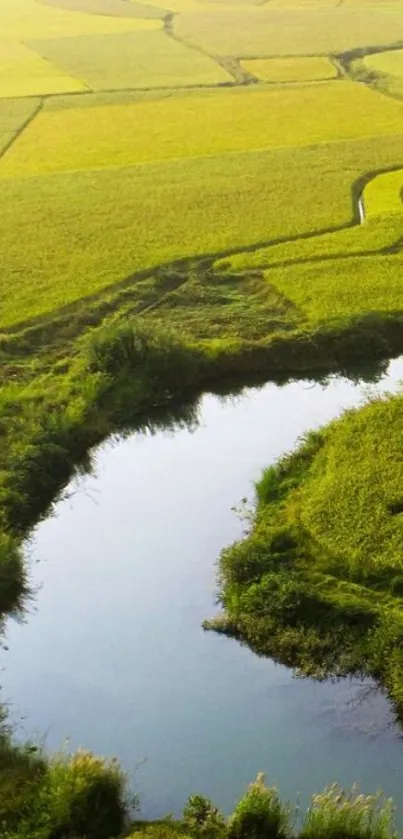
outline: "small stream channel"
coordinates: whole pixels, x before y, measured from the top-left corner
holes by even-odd
[[[3,699],[11,701],[14,720],[22,716],[19,732],[43,738],[48,748],[59,748],[67,736],[71,747],[83,745],[99,753],[118,756],[140,794],[144,817],[158,817],[169,811],[179,813],[188,794],[202,791],[228,812],[248,782],[261,770],[294,802],[299,792],[302,800],[336,778],[347,786],[357,780],[367,792],[382,787],[402,808],[403,743],[393,724],[387,702],[367,685],[349,682],[320,684],[293,679],[289,670],[257,657],[236,642],[201,630],[201,620],[214,613],[215,560],[221,548],[240,536],[243,526],[231,508],[245,496],[253,498],[253,483],[263,467],[294,446],[299,435],[332,419],[344,408],[362,403],[371,393],[396,388],[403,375],[403,358],[391,362],[387,373],[375,386],[332,377],[326,384],[298,381],[281,387],[271,384],[245,389],[240,396],[224,399],[206,393],[198,403],[198,425],[150,434],[134,434],[121,441],[108,441],[95,453],[96,472],[71,484],[69,497],[57,504],[55,515],[40,525],[27,551],[35,595],[24,624],[9,623],[1,677]]]

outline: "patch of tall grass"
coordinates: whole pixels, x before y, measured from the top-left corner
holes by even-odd
[[[313,796],[311,805],[305,817],[302,829],[299,835],[301,839],[352,839],[385,839],[398,838],[394,828],[394,815],[392,802],[381,795],[364,795],[356,788],[346,792],[337,784],[333,784],[322,793]]]

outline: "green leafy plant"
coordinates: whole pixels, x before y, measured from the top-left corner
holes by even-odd
[[[291,836],[291,816],[289,808],[281,802],[277,790],[266,786],[264,776],[260,773],[255,781],[250,785],[245,795],[238,803],[228,825],[228,839],[286,839]]]

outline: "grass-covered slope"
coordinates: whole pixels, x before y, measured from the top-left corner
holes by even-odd
[[[403,397],[374,400],[364,408],[348,412],[321,431],[309,433],[294,451],[266,470],[257,486],[257,507],[250,531],[246,538],[222,552],[219,568],[220,596],[225,615],[209,625],[244,640],[257,652],[271,656],[305,674],[319,677],[357,673],[374,676],[387,689],[395,705],[399,718],[403,718],[403,563],[401,550],[403,534],[403,474],[402,439]]]

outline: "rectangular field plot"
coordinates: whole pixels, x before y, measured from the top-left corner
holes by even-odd
[[[5,326],[50,311],[122,280],[136,271],[179,258],[210,253],[224,256],[228,249],[244,249],[253,242],[264,244],[276,240],[331,228],[348,222],[353,214],[351,187],[357,177],[369,170],[387,166],[400,160],[403,168],[403,139],[401,135],[347,143],[167,162],[125,169],[86,172],[2,181],[0,193],[0,211],[2,222],[0,241],[0,297],[1,325]]]
[[[20,43],[9,41],[0,41],[0,97],[17,97],[57,93],[62,93],[79,91],[87,89],[84,84],[42,58],[32,50]]]
[[[8,39],[22,41],[45,38],[73,37],[81,35],[112,34],[141,30],[161,28],[161,21],[144,19],[116,17],[104,15],[89,14],[48,6],[36,0],[0,0],[1,10],[1,23],[0,38],[4,40]]]
[[[78,11],[92,14],[107,15],[114,17],[137,18],[163,18],[166,14],[166,10],[145,3],[137,2],[127,2],[127,0],[38,0],[41,2],[55,8],[61,8],[73,11]]]
[[[34,47],[49,60],[56,62],[81,79],[94,91],[137,88],[172,87],[191,85],[216,84],[232,81],[232,77],[211,59],[171,39],[162,31],[144,33],[130,33],[122,35],[98,36],[50,40],[34,42]]]
[[[231,10],[214,9],[210,12],[195,12],[185,13],[175,18],[174,27],[178,36],[215,54],[241,57],[307,55],[326,55],[350,50],[359,47],[391,44],[403,39],[403,15],[400,7],[358,6],[314,7],[270,10],[269,3],[266,8],[246,10]]]
[[[331,82],[308,87],[267,90],[235,89],[190,96],[97,108],[42,112],[17,140],[0,162],[0,178],[62,171],[126,166],[130,164],[185,157],[193,157],[277,147],[303,146],[358,137],[403,133],[403,104],[386,98],[364,86],[348,82]]]
[[[337,71],[335,67],[328,58],[320,56],[315,57],[284,58],[272,59],[248,59],[241,62],[242,67],[256,77],[261,80],[272,82],[298,82],[330,79],[337,77]]]

